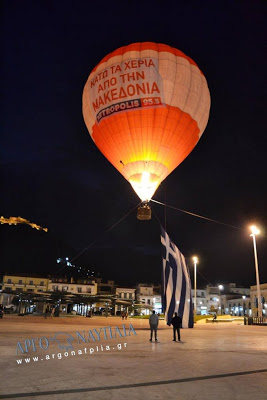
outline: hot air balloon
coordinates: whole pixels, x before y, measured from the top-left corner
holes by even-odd
[[[92,70],[85,85],[83,93],[83,114],[86,125],[96,146],[118,171],[128,180],[143,203],[139,211],[139,219],[150,219],[151,212],[148,204],[160,184],[191,152],[199,140],[208,122],[210,106],[210,95],[206,79],[194,61],[179,50],[164,44],[158,44],[149,42],[131,44],[120,48],[109,54]]]

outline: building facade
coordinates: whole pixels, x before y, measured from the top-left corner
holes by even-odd
[[[160,286],[158,285],[142,283],[138,283],[136,287],[136,305],[137,313],[141,314],[146,315],[150,314],[152,310],[155,310],[157,314],[158,313],[162,313],[162,307],[160,291]]]
[[[260,284],[260,289],[262,305],[262,312],[263,316],[266,316],[267,314],[267,283],[263,283],[265,284]],[[250,287],[250,295],[253,313],[253,316],[257,316],[258,299],[257,298],[257,287],[258,286],[254,285]]]
[[[253,313],[251,301],[250,297],[243,295],[242,297],[238,297],[230,299],[227,299],[226,302],[225,313],[234,316],[246,316],[248,317],[253,316]]]
[[[197,289],[196,292],[196,314],[199,315],[207,315],[209,311],[208,308],[208,303],[207,298],[206,289]],[[195,293],[193,288],[191,291],[192,300],[194,305],[195,305]]]
[[[5,312],[31,313],[35,311],[38,312],[43,312],[45,301],[45,294],[48,288],[48,278],[46,277],[34,274],[31,275],[19,273],[21,274],[5,274],[3,277],[1,298],[0,301],[4,308]],[[34,299],[39,299],[38,303],[35,302]]]
[[[68,280],[63,278],[51,278],[53,279],[49,279],[48,286],[48,291],[51,292],[60,292],[69,293],[77,295],[96,295],[97,293],[97,283],[93,280],[76,280],[75,282],[72,278],[68,283]]]
[[[37,275],[15,274],[5,274],[3,277],[2,289],[7,293],[10,292],[10,293],[14,292],[18,293],[22,292],[35,293],[41,293],[47,291],[48,287],[48,283],[49,279],[45,277]]]
[[[135,306],[136,297],[135,292],[136,292],[135,288],[116,287],[116,292],[115,311],[115,315],[121,315],[122,312],[127,312],[129,315],[134,313],[134,304]]]

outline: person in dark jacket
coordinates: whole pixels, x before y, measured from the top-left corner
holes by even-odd
[[[152,341],[153,335],[153,331],[155,336],[155,341],[157,341],[157,332],[159,319],[157,313],[156,315],[154,309],[152,315],[150,315],[149,320],[150,328],[151,332],[150,341]]]
[[[173,326],[173,341],[176,341],[176,331],[178,336],[178,341],[182,341],[180,339],[180,328],[182,324],[182,320],[180,316],[175,311],[175,315],[172,319],[171,323]]]

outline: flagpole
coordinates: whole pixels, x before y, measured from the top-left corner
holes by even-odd
[[[196,292],[197,294],[196,289],[197,285],[196,282],[197,278],[196,277],[196,271],[198,259],[195,255],[193,258],[194,266],[194,314],[196,317],[197,313],[197,299]]]
[[[166,231],[166,217],[167,209],[166,194],[166,185],[165,188],[165,233]]]
[[[259,276],[258,261],[256,245],[256,235],[260,233],[260,231],[254,226],[251,227],[252,234],[249,236],[252,236],[253,240],[254,253],[255,265],[256,276],[257,292],[258,307],[257,308],[257,315],[260,319],[262,316],[262,305],[261,298],[260,283]]]

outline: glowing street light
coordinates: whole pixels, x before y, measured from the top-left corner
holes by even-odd
[[[196,271],[198,260],[199,259],[195,256],[191,259],[193,259],[194,265],[194,315],[197,315],[197,301],[196,296],[197,298],[196,293],[196,278],[197,280],[196,275]]]
[[[220,313],[222,316],[222,303],[221,290],[225,289],[224,288],[224,286],[220,284],[221,285],[218,285],[220,297]]]
[[[250,237],[251,235],[253,239],[254,255],[255,261],[256,279],[257,289],[258,309],[258,317],[262,318],[262,306],[261,301],[260,282],[259,277],[258,262],[256,244],[256,234],[257,236],[260,232],[260,230],[255,226],[251,226],[250,228],[252,233],[251,233]]]

